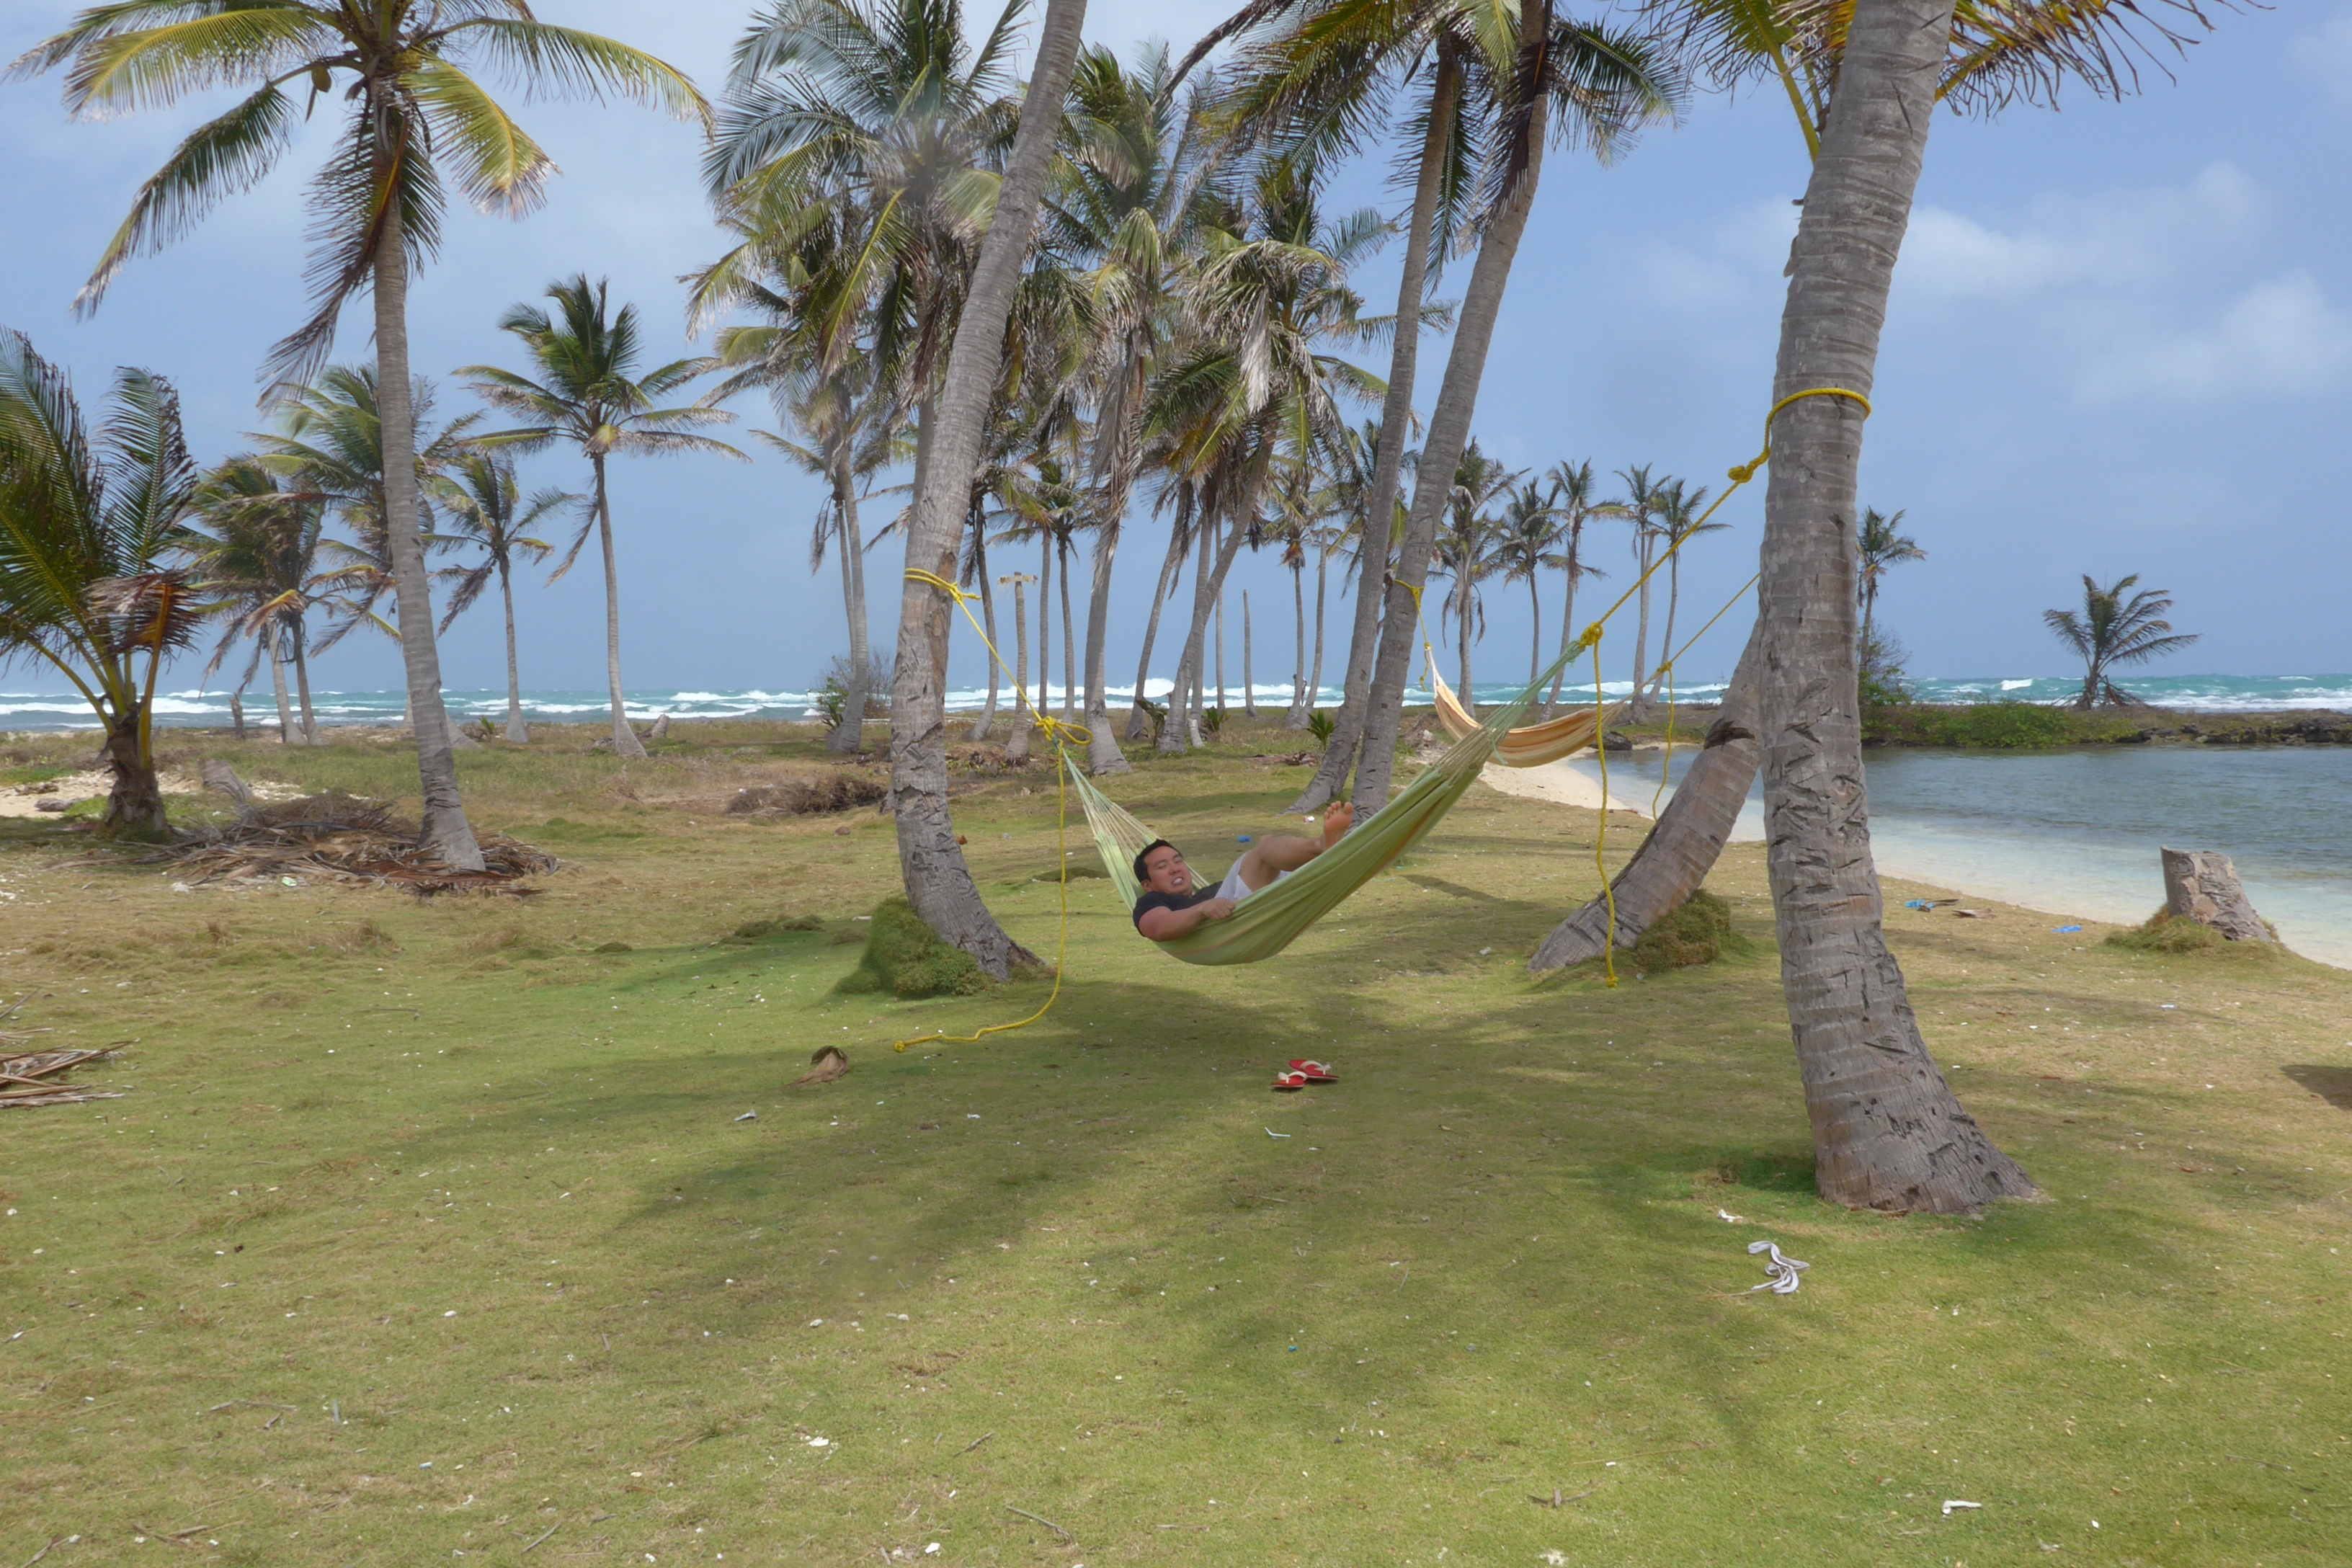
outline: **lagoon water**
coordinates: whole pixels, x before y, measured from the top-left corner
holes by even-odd
[[[1874,748],[1865,753],[1874,850],[1882,872],[2050,912],[2137,923],[2164,902],[2158,847],[2221,850],[2231,857],[2256,907],[2297,952],[2337,966],[2352,968],[2352,747],[2124,746],[2024,753]],[[1659,752],[1610,764],[1612,796],[1647,810],[1658,779]],[[1742,814],[1738,837],[1762,838],[1760,784]],[[1588,758],[1570,764],[1591,775],[1599,770]],[[1888,920],[1925,917],[1895,908]]]

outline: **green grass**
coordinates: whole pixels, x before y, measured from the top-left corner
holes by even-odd
[[[1417,852],[1268,964],[1198,970],[1143,945],[1103,879],[1072,881],[1066,982],[1045,1020],[977,1046],[891,1041],[1015,1020],[1045,1000],[1045,981],[919,1003],[834,994],[863,949],[835,937],[896,886],[891,825],[868,811],[785,821],[727,819],[728,795],[823,765],[803,731],[679,725],[688,742],[625,770],[572,730],[460,758],[477,822],[555,847],[569,863],[535,900],[437,899],[333,886],[172,894],[169,870],[86,858],[90,837],[35,822],[0,835],[0,963],[46,1044],[129,1042],[122,1063],[79,1076],[132,1088],[125,1100],[0,1115],[0,1549],[51,1565],[143,1561],[135,1535],[195,1525],[208,1562],[404,1565],[466,1556],[529,1563],[2334,1563],[2343,1560],[2352,1435],[2345,1356],[2352,977],[2305,963],[2121,951],[2025,910],[1969,922],[1892,909],[1888,926],[1928,1036],[1969,1109],[2050,1194],[1969,1222],[1858,1215],[1820,1205],[1775,965],[1764,958],[1631,978],[1530,982],[1517,961],[1591,887],[1591,816],[1475,791]],[[1142,763],[1109,791],[1217,872],[1237,834],[1265,832],[1306,771],[1248,759],[1287,745],[1234,721],[1213,756]],[[1018,938],[1053,956],[1056,795],[1045,769],[979,780],[955,805],[978,884]],[[313,753],[172,738],[262,776],[394,795],[414,777],[397,747],[354,742]],[[1740,937],[1769,948],[1759,851],[1736,846],[1710,880]],[[1760,1237],[1812,1265],[1797,1297],[1748,1294]],[[1278,1097],[1266,1083],[1295,1055],[1336,1061],[1340,1083]],[[836,1085],[786,1089],[827,1042],[855,1064]]]

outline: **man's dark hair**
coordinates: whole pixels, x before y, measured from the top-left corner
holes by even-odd
[[[1146,862],[1150,855],[1160,847],[1175,847],[1170,841],[1160,837],[1146,845],[1134,858],[1133,868],[1138,883],[1149,883],[1149,874],[1146,868]]]

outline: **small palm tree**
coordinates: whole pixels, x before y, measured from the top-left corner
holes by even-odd
[[[1633,689],[1632,716],[1638,720],[1646,711],[1643,698],[1647,680],[1652,599],[1650,575],[1658,551],[1667,537],[1659,515],[1669,480],[1653,479],[1649,465],[1636,465],[1618,473],[1627,490],[1623,500],[1612,505],[1612,514],[1629,523],[1633,531],[1632,545],[1640,583]]]
[[[1577,585],[1583,578],[1605,576],[1605,572],[1583,560],[1580,539],[1587,523],[1597,519],[1617,519],[1622,515],[1619,502],[1596,502],[1593,498],[1596,478],[1591,459],[1575,464],[1558,462],[1549,473],[1549,504],[1559,516],[1558,538],[1565,546],[1547,562],[1562,572],[1565,580],[1559,653],[1565,656],[1575,635],[1573,607]],[[1547,701],[1547,717],[1556,713],[1567,669],[1555,676]]]
[[[205,475],[194,496],[182,547],[200,591],[214,599],[214,612],[226,616],[227,626],[206,668],[207,676],[217,670],[237,641],[249,637],[256,643],[244,681],[263,656],[269,659],[283,743],[319,745],[307,667],[308,612],[322,601],[327,584],[318,569],[326,511],[325,498],[292,484],[261,458],[247,455],[229,459]],[[289,660],[295,668],[302,720],[298,731],[289,710],[285,668]]]
[[[2110,674],[2118,666],[2138,663],[2183,648],[2199,639],[2197,634],[2173,634],[2169,621],[2161,618],[2174,602],[2166,589],[2143,590],[2126,600],[2123,595],[2137,583],[2137,574],[2126,575],[2104,589],[2086,573],[2083,577],[2084,602],[2082,611],[2056,608],[2043,611],[2044,625],[2086,660],[2086,679],[2074,706],[2086,711],[2098,700],[2122,706],[2137,700],[2114,684]]]
[[[1484,454],[1474,437],[1461,454],[1435,546],[1434,565],[1454,581],[1446,604],[1441,610],[1441,635],[1448,612],[1456,622],[1460,699],[1466,711],[1475,716],[1476,705],[1472,684],[1472,644],[1485,630],[1478,584],[1503,570],[1501,520],[1491,509],[1496,498],[1506,494],[1524,475],[1507,470],[1500,461]]]
[[[177,395],[168,383],[144,371],[121,370],[113,384],[110,417],[93,437],[64,372],[42,359],[22,334],[0,329],[0,663],[21,656],[45,662],[68,680],[96,712],[106,732],[104,754],[114,778],[103,823],[107,829],[157,836],[168,830],[151,742],[153,693],[163,664],[194,639],[204,609],[187,573],[163,564],[180,542],[180,523],[198,478],[184,444]]]
[[[190,133],[142,188],[76,303],[88,312],[131,255],[155,252],[189,230],[224,196],[259,183],[287,153],[298,126],[341,82],[349,119],[313,183],[312,314],[272,350],[265,370],[277,388],[307,381],[326,359],[343,305],[363,287],[371,293],[383,389],[383,444],[392,454],[384,522],[424,795],[423,846],[433,858],[457,868],[479,869],[484,862],[463,813],[441,699],[417,491],[409,475],[414,445],[405,302],[412,269],[438,247],[448,179],[478,208],[520,217],[538,206],[555,163],[464,67],[479,61],[530,91],[607,93],[660,105],[685,118],[707,119],[708,109],[687,78],[662,61],[602,37],[540,22],[525,0],[120,0],[82,9],[68,26],[19,57],[5,74],[22,78],[65,67],[68,110],[88,118],[173,103],[192,93],[236,83],[250,95]],[[308,91],[299,121],[295,95]]]
[[[1551,548],[1559,536],[1560,520],[1539,481],[1527,478],[1513,492],[1505,508],[1497,552],[1507,581],[1525,581],[1529,594],[1531,613],[1530,681],[1540,672],[1541,637],[1538,575],[1553,562]]]
[[[1857,531],[1857,587],[1862,613],[1861,645],[1866,650],[1872,643],[1874,605],[1884,573],[1895,563],[1926,559],[1927,553],[1912,539],[1896,531],[1906,514],[1902,510],[1889,516],[1871,508],[1865,509]]]
[[[663,408],[655,402],[683,388],[710,367],[706,361],[684,358],[636,375],[639,350],[636,312],[632,304],[609,312],[606,281],[591,282],[582,274],[549,287],[555,313],[525,303],[510,310],[499,324],[523,342],[540,380],[486,364],[461,368],[476,395],[503,412],[531,423],[475,438],[482,445],[535,451],[561,442],[574,446],[591,461],[593,485],[582,526],[551,581],[571,569],[592,528],[599,537],[604,573],[608,679],[614,751],[624,758],[644,758],[646,753],[625,719],[620,655],[620,606],[605,461],[613,454],[713,453],[748,461],[734,447],[691,432],[695,426],[728,422],[733,416],[699,404]]]
[[[1652,679],[1646,700],[1654,700],[1669,672],[1668,668],[1675,655],[1674,634],[1679,598],[1679,567],[1687,541],[1700,533],[1727,531],[1730,524],[1701,521],[1708,487],[1691,488],[1679,479],[1667,482],[1660,490],[1658,518],[1665,546],[1673,551],[1667,561],[1669,574],[1668,604],[1661,646],[1661,664]]]
[[[445,520],[440,532],[453,549],[474,547],[483,553],[472,566],[449,568],[440,574],[453,589],[439,628],[442,632],[479,596],[494,575],[499,588],[504,612],[509,697],[505,740],[526,744],[530,737],[520,705],[515,616],[509,575],[518,557],[536,563],[552,554],[554,546],[527,531],[561,508],[579,503],[579,496],[550,488],[523,498],[512,462],[484,450],[465,451],[446,471],[433,477],[432,490]]]

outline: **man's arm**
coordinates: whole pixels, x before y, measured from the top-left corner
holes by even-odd
[[[1204,924],[1231,918],[1235,907],[1233,900],[1215,898],[1183,910],[1158,908],[1146,911],[1138,923],[1141,934],[1155,942],[1170,942],[1189,934]]]

